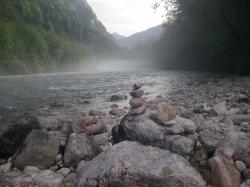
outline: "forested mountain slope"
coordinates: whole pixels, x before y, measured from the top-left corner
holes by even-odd
[[[136,33],[130,36],[121,38],[118,41],[118,42],[120,45],[128,48],[131,49],[137,46],[138,45],[143,45],[145,43],[151,42],[155,40],[159,39],[163,31],[163,27],[160,25],[148,29],[144,31]]]
[[[0,72],[16,73],[37,72],[45,71],[67,64],[77,62],[90,55],[108,52],[116,47],[111,36],[93,12],[86,0],[4,0],[0,0]]]

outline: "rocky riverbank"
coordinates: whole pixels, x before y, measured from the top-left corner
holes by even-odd
[[[30,113],[21,112],[14,109],[1,109],[0,116],[0,187],[37,186],[41,187],[102,186],[148,186],[187,187],[246,187],[250,186],[250,88],[247,81],[245,82],[239,79],[226,78],[218,81],[213,80],[203,83],[194,83],[165,95],[160,95],[153,99],[147,99],[143,89],[148,86],[137,83],[131,90],[130,107],[120,107],[116,104],[112,105],[109,112],[94,110],[86,112],[80,112],[60,118],[53,116],[35,116]],[[112,95],[110,100],[115,101],[128,98],[124,95]]]

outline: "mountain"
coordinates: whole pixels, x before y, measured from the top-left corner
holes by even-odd
[[[19,73],[46,71],[72,63],[81,61],[82,59],[94,54],[101,54],[109,52],[116,48],[113,38],[106,30],[102,23],[99,21],[86,0],[1,0],[0,5],[0,72]]]
[[[118,43],[122,46],[129,48],[133,48],[142,43],[150,41],[159,39],[161,35],[163,32],[163,28],[160,24],[159,26],[153,27],[147,30],[133,34],[133,35],[119,39]]]
[[[120,39],[126,37],[117,33],[112,33],[112,35],[114,38],[119,40]]]

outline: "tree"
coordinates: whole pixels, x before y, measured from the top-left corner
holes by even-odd
[[[249,33],[250,29],[248,25],[250,24],[250,2],[247,0],[236,1],[238,0],[164,0],[159,2],[156,7],[163,3],[166,8],[166,18],[172,17],[171,22],[168,21],[165,33],[159,42],[158,48],[155,52],[156,56],[161,63],[161,65],[172,68],[195,69],[205,70],[228,71],[238,70],[237,65],[238,61],[237,59],[250,54],[250,38]],[[250,63],[245,60],[243,61],[246,63]]]

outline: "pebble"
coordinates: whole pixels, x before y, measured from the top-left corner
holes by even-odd
[[[58,163],[58,162],[62,161],[62,156],[63,158],[62,154],[58,154],[56,158],[56,162]]]
[[[134,86],[134,90],[137,90],[141,88],[142,86],[142,84],[140,83],[135,83]]]
[[[62,168],[57,171],[55,172],[65,177],[72,171],[68,168]]]
[[[238,170],[238,171],[242,172],[246,169],[246,165],[241,161],[237,161],[236,160],[235,165]]]

